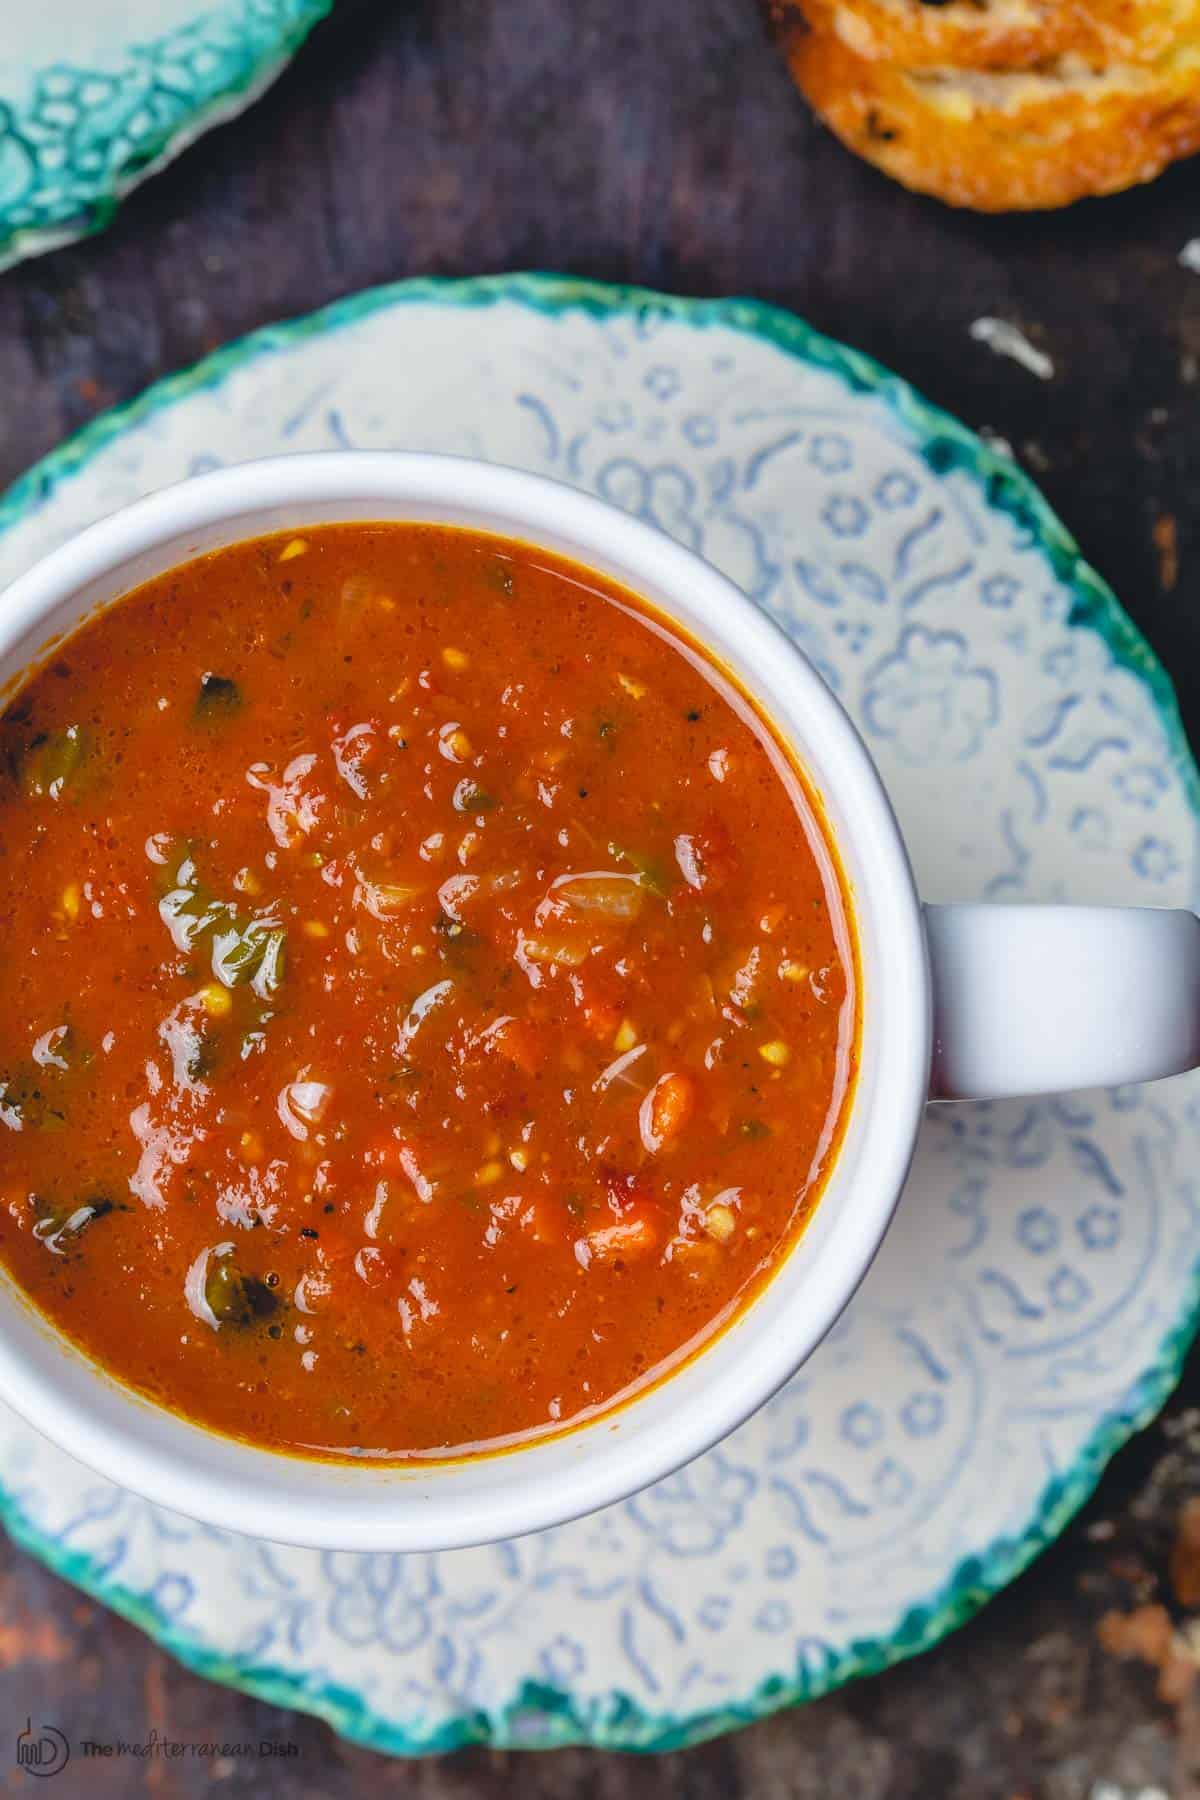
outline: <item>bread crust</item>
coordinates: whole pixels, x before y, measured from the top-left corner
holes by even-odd
[[[1096,66],[1118,61],[1155,61],[1190,32],[1200,34],[1199,0],[945,0],[945,4],[931,4],[926,0],[777,0],[776,12],[786,24],[786,14],[804,15],[815,30],[838,37],[848,48],[867,59],[890,62],[902,68],[1025,69],[1068,54],[1080,55]]]
[[[818,113],[848,147],[908,187],[935,196],[952,205],[986,211],[1059,208],[1086,196],[1110,194],[1154,178],[1171,162],[1200,150],[1200,33],[1185,25],[1183,37],[1154,58],[1085,57],[1076,49],[1024,66],[903,66],[857,53],[840,33],[818,23],[825,0],[806,0],[814,15],[811,28],[786,36],[793,76]]]

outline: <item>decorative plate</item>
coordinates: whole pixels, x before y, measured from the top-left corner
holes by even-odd
[[[0,36],[0,268],[105,227],[124,195],[207,129],[241,112],[273,80],[334,0],[47,0],[23,8],[11,0]]]
[[[0,1474],[8,1529],[51,1566],[133,1619],[200,1672],[324,1716],[339,1730],[384,1750],[418,1754],[478,1740],[533,1747],[579,1741],[640,1750],[685,1744],[821,1692],[933,1644],[1024,1567],[1084,1502],[1109,1456],[1164,1400],[1192,1335],[1200,1296],[1200,1085],[1186,1077],[1151,1088],[930,1111],[912,1180],[885,1249],[847,1316],[790,1387],[722,1447],[648,1493],[575,1525],[498,1547],[440,1556],[318,1555],[220,1534],[156,1510],[78,1467],[10,1413],[0,1415]],[[900,810],[926,894],[1187,904],[1196,894],[1198,785],[1166,676],[1023,474],[892,376],[786,315],[749,302],[699,303],[536,277],[397,286],[247,339],[98,422],[27,475],[0,505],[0,583],[96,515],[188,473],[282,449],[402,446],[473,453],[565,477],[649,519],[718,562],[793,633],[862,725]]]

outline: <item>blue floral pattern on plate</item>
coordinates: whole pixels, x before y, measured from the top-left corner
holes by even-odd
[[[6,7],[0,49],[0,267],[59,245],[106,225],[125,193],[210,127],[242,110],[278,73],[315,23],[328,12],[333,0],[46,0],[36,8]]]
[[[216,1533],[165,1514],[86,1473],[10,1414],[0,1415],[5,1517],[20,1540],[210,1674],[311,1709],[381,1748],[412,1753],[481,1738],[515,1746],[587,1740],[635,1748],[689,1742],[929,1645],[1026,1564],[1082,1501],[1114,1447],[1162,1401],[1194,1326],[1200,1249],[1200,1086],[1187,1077],[1155,1087],[930,1112],[895,1228],[853,1307],[795,1380],[725,1445],[652,1490],[580,1523],[505,1546],[441,1556],[320,1555]],[[697,304],[537,277],[386,290],[246,341],[99,424],[36,469],[0,505],[0,582],[93,517],[188,472],[281,450],[399,445],[486,455],[589,487],[708,555],[785,624],[862,725],[895,800],[928,897],[1074,898],[1187,905],[1195,897],[1197,780],[1162,671],[1018,471],[873,365],[785,316],[747,303]]]

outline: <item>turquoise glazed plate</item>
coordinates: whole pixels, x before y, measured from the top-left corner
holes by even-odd
[[[333,0],[45,0],[24,7],[8,0],[0,33],[0,268],[100,229],[109,222],[124,194],[206,130],[241,111],[273,80],[316,22],[330,10]]]
[[[1200,1085],[1187,1077],[1151,1088],[930,1111],[910,1185],[883,1253],[844,1320],[791,1385],[726,1444],[650,1492],[573,1526],[476,1552],[414,1556],[304,1553],[203,1529],[94,1478],[10,1414],[0,1414],[0,1477],[9,1531],[53,1568],[127,1615],[201,1673],[325,1717],[340,1731],[386,1751],[416,1754],[475,1742],[657,1749],[689,1743],[831,1689],[933,1644],[1029,1563],[1086,1499],[1111,1453],[1164,1401],[1196,1325],[1200,1247]],[[95,424],[33,471],[0,504],[0,583],[95,517],[190,472],[282,450],[399,446],[470,453],[538,470],[603,494],[715,560],[791,632],[860,722],[895,799],[926,895],[1189,904],[1197,895],[1197,780],[1167,680],[1117,604],[1017,468],[877,367],[784,314],[747,302],[701,303],[539,277],[384,289],[239,343]]]

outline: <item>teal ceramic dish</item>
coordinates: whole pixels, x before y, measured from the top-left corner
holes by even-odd
[[[0,1484],[7,1527],[22,1544],[208,1676],[320,1715],[345,1734],[393,1754],[424,1754],[475,1742],[526,1748],[581,1742],[640,1751],[682,1746],[823,1693],[934,1644],[1031,1562],[1087,1498],[1110,1456],[1164,1401],[1194,1332],[1200,1295],[1200,1085],[1188,1076],[1156,1087],[931,1111],[892,1235],[846,1317],[796,1379],[733,1438],[657,1488],[580,1523],[484,1550],[417,1556],[318,1554],[216,1533],[155,1509],[81,1469],[8,1412],[0,1415]],[[1167,679],[1114,599],[1018,469],[872,362],[753,302],[694,302],[537,276],[383,289],[245,340],[103,418],[32,471],[0,503],[0,584],[87,522],[150,489],[198,470],[282,450],[391,446],[465,452],[555,475],[600,493],[705,553],[786,626],[851,710],[884,773],[928,898],[1079,899],[1186,906],[1196,900],[1198,783]]]
[[[128,191],[211,127],[236,115],[272,82],[334,0],[43,0],[39,6],[7,8],[0,44],[0,268],[104,228]]]

